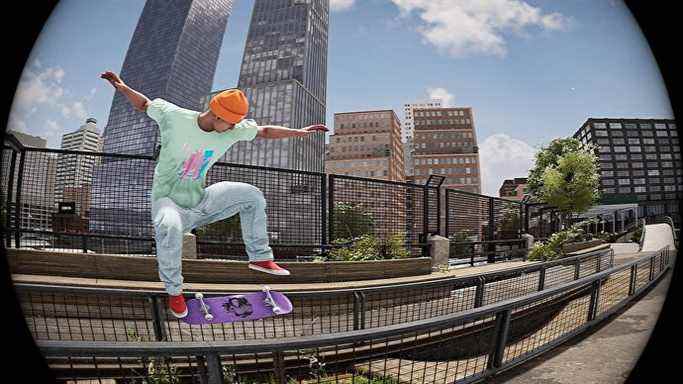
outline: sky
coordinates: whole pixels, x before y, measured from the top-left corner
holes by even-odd
[[[331,0],[328,49],[327,122],[333,135],[333,113],[391,108],[403,119],[403,104],[441,97],[448,106],[472,108],[480,154],[483,194],[496,195],[504,178],[525,177],[533,164],[534,153],[554,138],[570,136],[590,117],[674,118],[659,68],[641,31],[624,3],[616,0],[568,0],[562,1],[504,0]],[[106,125],[114,89],[98,75],[105,70],[119,72],[145,0],[61,0],[50,16],[33,48],[17,88],[8,128],[45,138],[50,148],[59,148],[63,134],[77,130],[89,116],[97,119],[100,133]],[[214,90],[236,86],[254,0],[235,0],[220,52],[213,86]]]

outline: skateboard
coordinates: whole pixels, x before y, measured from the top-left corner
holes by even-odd
[[[283,294],[275,291],[271,291],[268,286],[264,286],[261,292],[249,293],[247,294],[205,298],[202,293],[196,293],[195,298],[187,301],[188,315],[180,320],[192,325],[201,324],[209,324],[255,320],[290,313],[293,309],[291,301]]]

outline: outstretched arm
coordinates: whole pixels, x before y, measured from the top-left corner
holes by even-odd
[[[259,126],[259,131],[257,136],[265,138],[274,139],[284,138],[289,137],[301,137],[317,131],[328,131],[327,126],[320,124],[313,125],[300,129],[293,129],[280,126],[269,125]]]
[[[140,111],[146,111],[148,105],[151,101],[147,97],[141,93],[127,86],[121,79],[118,75],[110,71],[106,71],[99,76],[102,78],[108,80],[113,87],[118,90],[122,92],[128,99],[135,108]]]

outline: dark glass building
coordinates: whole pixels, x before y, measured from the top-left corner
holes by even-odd
[[[240,73],[238,87],[244,91],[250,102],[249,118],[253,118],[260,125],[272,124],[297,129],[313,124],[325,122],[326,101],[327,62],[329,11],[329,0],[255,0]],[[318,132],[303,138],[289,138],[278,140],[255,138],[252,142],[237,142],[226,155],[225,161],[238,163],[290,169],[324,172],[324,132]]]
[[[201,98],[211,90],[218,57],[228,19],[232,9],[232,0],[147,0],[133,35],[120,72],[121,78],[131,87],[152,99],[161,97],[186,109],[201,110]],[[122,159],[114,157],[105,157],[101,166],[95,168],[93,178],[90,231],[113,234],[139,236],[150,228],[149,202],[155,163],[151,161]],[[114,153],[153,156],[160,140],[157,124],[143,112],[135,110],[122,92],[115,92],[108,121],[103,134],[105,153]]]
[[[639,216],[678,215],[678,205],[683,193],[683,171],[681,167],[681,156],[679,139],[675,121],[670,119],[639,119],[607,118],[601,119],[589,118],[573,136],[586,144],[593,144],[597,146],[600,171],[600,185],[602,196],[601,204],[639,203],[640,211]]]

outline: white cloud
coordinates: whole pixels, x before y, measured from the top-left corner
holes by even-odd
[[[512,138],[505,134],[495,134],[486,138],[479,148],[482,178],[482,192],[487,195],[498,196],[498,191],[504,180],[516,177],[527,177],[529,169],[533,168],[534,162],[534,155],[538,151],[522,140]]]
[[[522,34],[525,28],[532,27],[553,30],[565,29],[568,19],[559,13],[544,13],[540,8],[532,6],[522,0],[391,0],[399,9],[402,17],[407,17],[415,11],[423,23],[416,29],[422,36],[424,42],[434,45],[437,49],[454,57],[459,57],[474,54],[494,55],[501,57],[507,53],[506,43],[504,35],[507,31]]]
[[[12,114],[9,116],[9,120],[7,126],[8,130],[11,130],[19,132],[26,133],[27,131],[27,125],[25,121],[25,120],[18,118],[16,114]]]
[[[86,108],[82,102],[74,102],[62,105],[62,113],[65,117],[69,118],[73,116],[74,117],[80,120],[85,120],[88,115]]]
[[[58,123],[55,121],[51,120],[47,120],[45,125],[46,129],[42,132],[47,138],[49,138],[63,135],[63,127]]]
[[[441,99],[443,107],[448,107],[453,105],[454,98],[455,97],[444,88],[427,88],[427,92],[429,99],[434,99],[432,98]]]
[[[352,7],[355,1],[356,0],[330,0],[330,10],[333,11],[341,11],[346,10]]]

